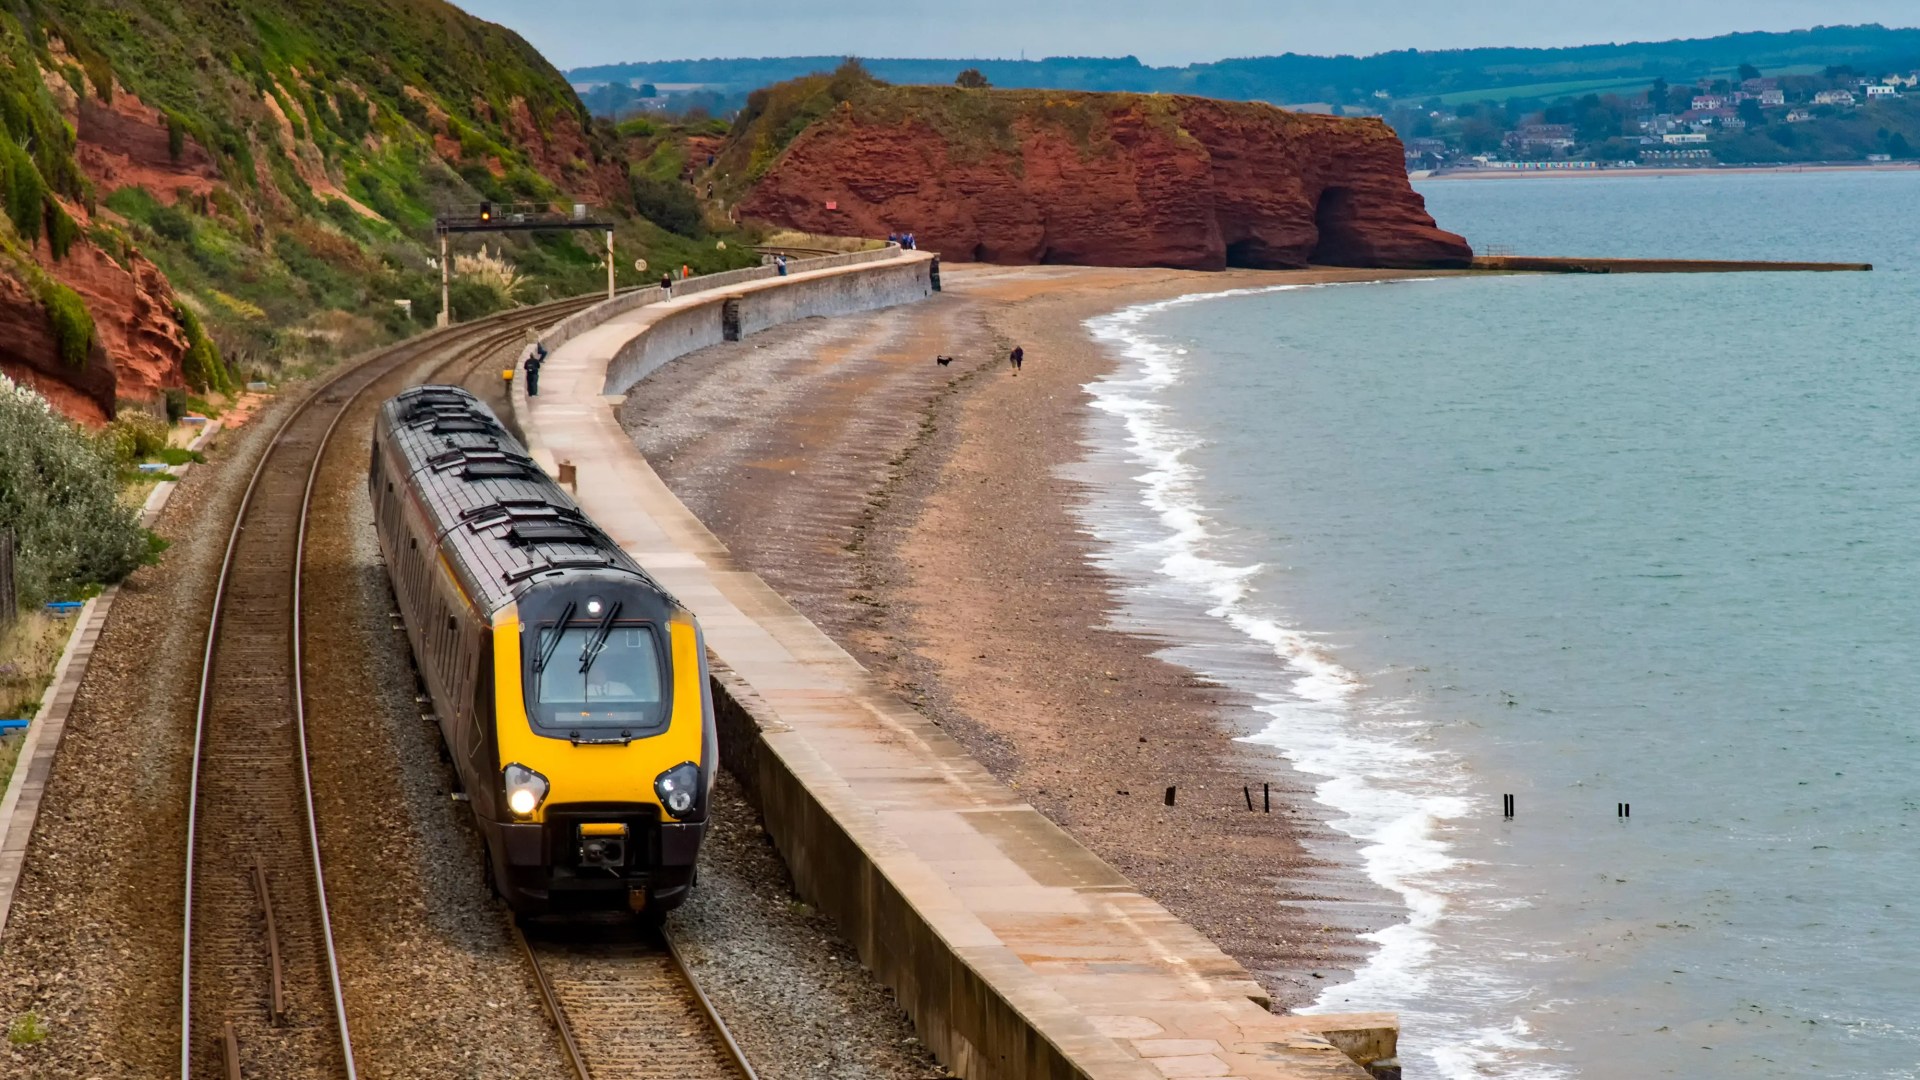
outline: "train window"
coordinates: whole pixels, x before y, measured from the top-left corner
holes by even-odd
[[[621,729],[640,735],[664,729],[668,713],[666,670],[657,630],[648,623],[621,623],[613,626],[601,642],[598,625],[575,622],[560,630],[550,624],[539,628],[538,647],[529,650],[530,685],[529,704],[536,726],[560,731]],[[547,659],[543,668],[534,668],[543,656]]]

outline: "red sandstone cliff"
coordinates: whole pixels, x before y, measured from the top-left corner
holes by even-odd
[[[1408,268],[1463,266],[1473,254],[1463,237],[1439,229],[1405,176],[1401,142],[1383,122],[1289,113],[1266,105],[1174,97],[874,85],[846,96],[780,150],[766,128],[779,121],[779,100],[736,130],[727,155],[736,167],[760,172],[739,207],[742,216],[815,233],[870,236],[912,230],[923,247],[956,259],[1012,263],[1282,268],[1319,264]]]

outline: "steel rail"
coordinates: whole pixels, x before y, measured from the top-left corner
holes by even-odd
[[[758,1080],[757,1073],[714,1006],[669,933],[663,925],[657,932],[676,968],[686,982],[745,1080]]]
[[[551,979],[516,919],[511,924],[513,935],[530,965],[545,1010],[558,1031],[564,1053],[577,1080],[592,1080],[584,1055],[579,1047]]]
[[[660,926],[654,930],[674,970],[699,1006],[728,1060],[743,1080],[758,1080],[758,1074],[665,928]],[[577,1080],[594,1080],[550,975],[517,920],[512,925],[513,934],[531,968],[545,1010],[556,1026],[565,1055]]]
[[[329,442],[341,420],[364,393],[410,359],[438,348],[447,348],[468,337],[484,335],[485,348],[500,348],[531,325],[590,306],[598,297],[568,299],[500,316],[498,324],[488,320],[449,328],[392,346],[330,375],[289,412],[277,427],[249,476],[224,552],[209,617],[198,688],[189,792],[185,862],[181,980],[181,1080],[191,1080],[193,1049],[192,992],[195,871],[199,817],[199,794],[219,632],[236,553],[254,498],[269,462],[294,424],[319,402],[338,406],[316,449],[302,498],[296,545],[292,618],[294,696],[303,796],[333,1000],[348,1080],[357,1080],[331,924],[326,902],[306,740],[301,657],[301,583],[307,521],[315,479]],[[346,378],[382,366],[365,385],[343,399],[327,399],[328,393]],[[223,1055],[231,1068],[237,1065],[237,1046],[230,1025],[222,1031]]]

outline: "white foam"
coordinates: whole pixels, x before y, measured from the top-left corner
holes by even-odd
[[[1167,595],[1172,584],[1247,642],[1279,660],[1290,677],[1283,693],[1254,688],[1269,721],[1249,741],[1276,747],[1300,772],[1319,777],[1315,799],[1335,812],[1329,824],[1359,840],[1365,874],[1403,899],[1408,921],[1368,935],[1377,949],[1348,982],[1331,987],[1309,1011],[1400,1010],[1409,1020],[1406,1045],[1446,1077],[1563,1075],[1556,1069],[1517,1059],[1542,1048],[1521,1017],[1489,1025],[1484,1010],[1448,1000],[1471,988],[1478,1005],[1516,1002],[1523,990],[1484,966],[1464,971],[1456,958],[1438,970],[1436,928],[1450,916],[1448,872],[1459,865],[1442,836],[1446,823],[1476,808],[1457,765],[1396,735],[1408,725],[1390,720],[1404,705],[1360,707],[1354,700],[1365,680],[1340,662],[1333,646],[1262,608],[1251,584],[1264,567],[1222,557],[1226,545],[1202,497],[1201,476],[1186,455],[1205,442],[1199,434],[1179,429],[1156,396],[1179,381],[1190,350],[1161,341],[1141,326],[1153,316],[1179,306],[1231,297],[1331,286],[1287,285],[1192,295],[1136,306],[1085,323],[1095,338],[1116,347],[1128,364],[1086,387],[1094,408],[1119,422],[1127,460],[1139,467],[1137,498],[1158,526],[1141,539],[1138,528],[1091,529],[1102,541],[1132,545],[1113,552],[1115,565],[1146,566],[1161,580],[1142,584],[1155,596]]]

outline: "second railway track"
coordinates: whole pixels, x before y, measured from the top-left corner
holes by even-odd
[[[584,307],[592,300],[566,301],[402,343],[342,372],[315,390],[285,418],[250,479],[227,544],[208,628],[196,715],[187,843],[180,1038],[181,1077],[356,1078],[339,967],[326,908],[325,879],[312,805],[300,671],[300,561],[314,476],[331,435],[347,411],[366,391],[435,356],[452,353],[451,363],[496,353],[533,327]]]

